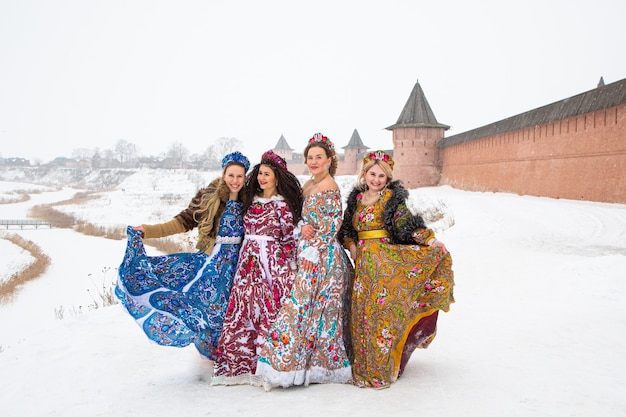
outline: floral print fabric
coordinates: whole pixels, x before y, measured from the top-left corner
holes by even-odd
[[[293,215],[283,198],[278,196],[271,199],[255,198],[244,217],[245,235],[224,323],[224,327],[219,344],[219,351],[215,363],[212,384],[229,384],[254,383],[254,376],[260,342],[265,339],[282,303],[290,292],[294,274],[289,265],[295,263],[296,247],[294,235]]]
[[[266,335],[258,363],[257,374],[262,375],[266,389],[276,386],[307,385],[311,383],[337,382],[344,383],[351,380],[351,369],[347,351],[344,331],[346,316],[344,310],[348,285],[352,280],[353,270],[344,250],[337,242],[336,235],[342,223],[342,206],[339,191],[333,190],[306,197],[303,208],[303,221],[315,227],[316,235],[312,240],[301,239],[298,248],[299,257],[308,252],[318,252],[319,266],[314,272],[298,271],[290,294],[284,303],[272,328]]]
[[[203,252],[187,253],[179,253],[162,256],[146,256],[141,233],[130,226],[127,228],[128,240],[126,252],[119,270],[115,295],[151,340],[161,345],[183,347],[193,343],[201,355],[211,360],[215,359],[215,353],[232,284],[233,277],[240,247],[240,243],[226,244],[216,244],[210,256]],[[242,206],[241,201],[229,200],[220,221],[218,235],[226,241],[239,241],[243,233]]]
[[[435,336],[435,326],[438,310],[448,311],[450,304],[454,302],[452,260],[449,253],[444,255],[441,249],[425,245],[434,235],[430,229],[415,230],[416,245],[405,245],[391,244],[388,238],[363,239],[356,242],[357,252],[355,265],[356,275],[352,289],[350,322],[354,357],[353,364],[353,375],[355,384],[363,386],[384,387],[395,381],[415,348],[426,348]],[[385,204],[392,195],[388,189],[375,204],[369,205],[362,204],[362,194],[357,195],[357,208],[352,220],[357,232],[384,229],[383,214]],[[399,227],[411,215],[404,202],[395,213],[395,222]]]

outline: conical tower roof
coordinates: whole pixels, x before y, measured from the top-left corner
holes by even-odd
[[[429,128],[444,128],[445,130],[449,129],[449,126],[438,123],[430,106],[418,81],[417,81],[404,107],[400,116],[395,124],[386,128],[388,130],[392,130],[396,128],[418,128],[422,127]]]
[[[273,149],[274,150],[294,150],[292,147],[291,149],[287,142],[282,133],[277,143]]]
[[[346,146],[342,147],[342,149],[369,149],[369,147],[363,144],[363,143],[357,130],[358,129],[354,129],[353,133],[349,142]]]

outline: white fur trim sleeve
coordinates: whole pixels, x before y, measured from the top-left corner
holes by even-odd
[[[317,248],[313,246],[309,246],[300,253],[298,257],[304,259],[308,260],[313,263],[315,264],[319,263],[319,252]]]
[[[302,235],[301,232],[302,227],[306,224],[302,219],[298,222],[298,223],[294,228],[294,233],[293,231],[294,238],[297,242],[298,241],[300,240]]]

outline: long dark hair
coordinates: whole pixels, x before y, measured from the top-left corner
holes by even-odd
[[[265,165],[271,168],[276,177],[277,183],[277,191],[285,200],[292,212],[294,226],[298,223],[301,217],[303,201],[302,190],[300,183],[296,176],[285,168],[287,166],[285,160],[274,154],[271,158],[262,158],[260,163],[256,165],[247,176],[244,188],[246,195],[244,199],[244,213],[251,204],[254,196],[259,194],[261,190],[258,180],[258,174],[261,165]],[[280,165],[276,162],[276,158],[280,158]]]

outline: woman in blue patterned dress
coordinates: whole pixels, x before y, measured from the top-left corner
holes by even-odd
[[[128,238],[126,253],[120,268],[115,294],[151,341],[167,346],[183,347],[193,343],[203,358],[214,361],[216,347],[222,328],[226,306],[229,298],[235,266],[237,262],[243,234],[242,201],[246,170],[250,167],[248,159],[238,151],[225,156],[222,161],[223,175],[208,186],[199,190],[186,209],[166,223],[154,225],[129,226],[127,230]],[[188,231],[198,227],[197,253],[178,253],[161,256],[146,256],[142,238],[157,238]]]
[[[277,386],[308,385],[312,383],[345,383],[351,381],[351,367],[349,361],[347,319],[347,290],[353,278],[353,268],[345,252],[335,237],[342,224],[342,203],[339,188],[333,177],[337,166],[333,143],[325,136],[318,133],[309,142],[304,153],[312,178],[303,185],[304,203],[302,213],[303,220],[302,233],[298,248],[298,270],[291,292],[282,307],[275,322],[264,341],[257,367],[257,374],[263,378],[263,386],[267,390]]]

